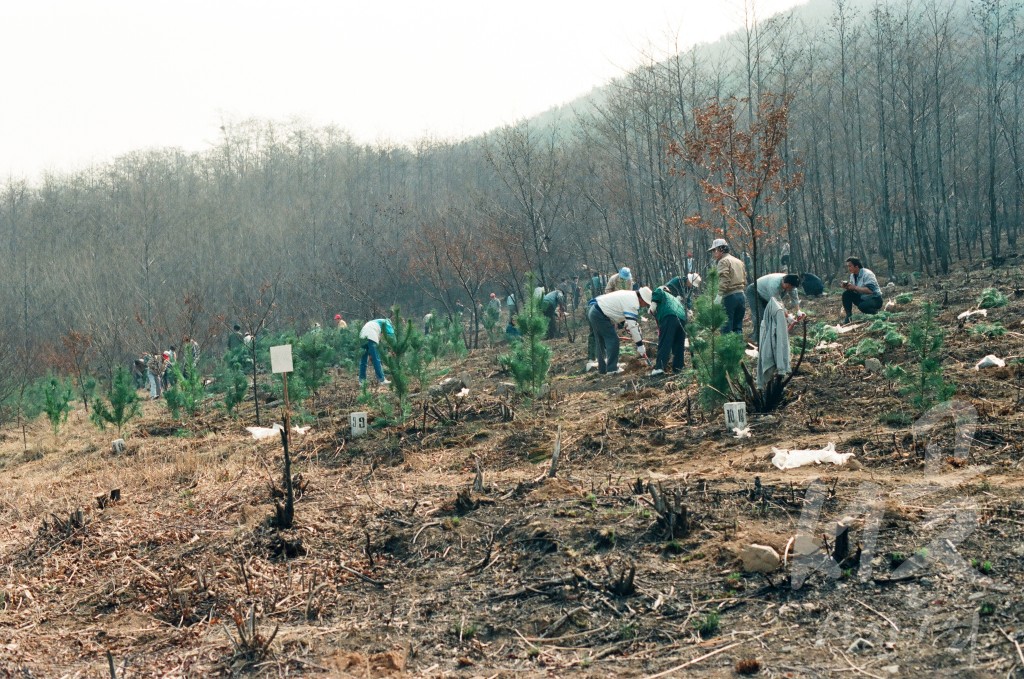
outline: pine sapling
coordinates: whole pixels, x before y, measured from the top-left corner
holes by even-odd
[[[995,288],[985,288],[979,300],[979,307],[983,309],[997,308],[1008,305],[1008,298],[999,290]]]
[[[732,386],[741,379],[742,372],[741,363],[745,349],[742,336],[737,333],[721,333],[721,329],[728,318],[723,305],[715,300],[718,295],[719,283],[717,271],[713,269],[709,274],[707,288],[694,302],[695,316],[687,328],[693,354],[694,374],[699,388],[698,399],[705,409],[712,410],[733,399],[735,390]]]
[[[22,432],[24,450],[28,451],[27,436],[27,425],[29,421],[33,420],[44,411],[45,397],[45,385],[40,384],[41,380],[33,380],[27,375],[22,375],[19,383],[17,397],[14,405],[17,413],[18,425]]]
[[[500,316],[500,312],[498,308],[488,304],[484,312],[482,321],[488,337],[489,345],[493,347],[497,339],[497,327]]]
[[[918,412],[924,412],[934,405],[948,400],[956,390],[954,385],[943,380],[943,374],[941,350],[944,342],[944,334],[937,322],[934,304],[928,303],[922,306],[923,316],[911,326],[908,342],[915,360],[905,376],[901,377],[902,387],[900,393],[911,396],[911,402]]]
[[[383,333],[385,349],[381,357],[388,369],[391,391],[398,400],[400,411],[405,412],[409,393],[412,374],[410,367],[410,353],[414,347],[413,337],[417,332],[411,320],[402,319],[399,307],[395,305],[392,309],[394,320],[394,335]]]
[[[174,419],[179,419],[183,410],[189,417],[194,417],[199,411],[205,395],[205,385],[201,373],[197,370],[189,370],[186,374],[182,372],[180,365],[193,365],[193,349],[190,345],[186,345],[184,351],[184,361],[172,363],[168,368],[172,377],[172,385],[164,393],[164,400]]]
[[[73,395],[71,387],[65,382],[51,376],[45,390],[45,401],[43,407],[51,426],[55,439],[58,435],[60,428],[67,420],[72,409],[71,402]]]
[[[228,415],[234,419],[236,416],[235,409],[243,402],[248,391],[249,379],[245,371],[240,363],[232,360],[223,362],[215,374],[213,383],[215,390],[223,396],[221,404]]]
[[[141,409],[136,391],[133,384],[131,374],[122,366],[117,369],[109,391],[105,399],[101,396],[97,396],[93,404],[93,410],[89,418],[103,431],[107,423],[116,425],[120,437],[123,428],[130,420],[141,415]]]
[[[354,371],[358,365],[363,349],[363,342],[358,336],[358,328],[362,328],[362,323],[355,320],[345,328],[336,328],[325,333],[334,353],[334,364],[349,372]]]
[[[499,364],[511,372],[519,390],[532,396],[538,396],[547,377],[550,364],[551,351],[544,341],[546,334],[548,322],[541,309],[541,301],[531,294],[517,317],[518,327],[522,336],[520,341],[512,345],[510,352],[499,357]],[[533,276],[528,274],[526,286],[530,291],[534,288]]]
[[[306,388],[314,399],[318,390],[326,384],[329,377],[328,370],[335,360],[334,350],[322,332],[309,332],[300,339],[295,347],[296,364],[295,369],[295,376],[301,379]]]
[[[464,357],[469,354],[463,333],[462,314],[457,314],[452,318],[445,319],[443,326],[445,336],[445,353],[449,352],[460,358]]]

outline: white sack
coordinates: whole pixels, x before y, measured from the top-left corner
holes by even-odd
[[[963,312],[957,316],[957,320],[963,320],[968,319],[975,315],[979,315],[987,318],[987,309],[978,309],[976,310],[971,310]]]
[[[847,453],[840,454],[835,452],[835,444],[831,441],[825,448],[820,450],[786,450],[772,447],[774,455],[772,462],[777,468],[783,470],[796,468],[811,464],[831,463],[842,466],[854,453]]]
[[[1005,361],[991,354],[987,355],[976,364],[975,369],[976,370],[992,367],[998,367],[1000,368],[1005,367]]]
[[[280,423],[274,423],[272,427],[245,427],[256,441],[276,435],[284,428]],[[310,429],[310,425],[305,427],[292,427],[292,432],[300,435],[304,435]]]

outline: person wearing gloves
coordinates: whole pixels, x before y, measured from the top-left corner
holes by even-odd
[[[802,318],[803,314],[800,310],[800,303],[797,289],[801,283],[801,277],[797,274],[772,273],[759,277],[755,284],[748,285],[745,292],[746,302],[750,306],[753,316],[753,333],[754,340],[760,343],[760,334],[761,322],[764,318],[766,308],[770,300],[775,299],[784,304],[788,301],[793,308],[793,312],[798,318]]]
[[[367,322],[362,328],[359,335],[360,339],[365,340],[365,344],[359,367],[359,383],[361,387],[365,383],[368,359],[372,359],[373,367],[377,378],[380,384],[386,385],[391,383],[385,378],[381,364],[378,348],[382,331],[393,338],[395,334],[393,327],[389,319],[376,319]]]
[[[737,258],[729,254],[730,248],[727,242],[723,239],[715,239],[708,251],[717,262],[717,269],[719,276],[719,296],[727,314],[727,320],[721,331],[723,334],[732,332],[742,334],[742,323],[746,308],[744,290],[746,283],[746,269],[743,263]]]
[[[671,355],[672,361],[672,372],[678,374],[684,366],[685,332],[685,325],[687,321],[687,313],[682,303],[666,285],[653,291],[650,309],[658,323],[659,331],[658,348],[654,368],[651,372],[651,376],[663,375]]]
[[[598,370],[600,374],[614,374],[623,372],[623,368],[618,365],[619,347],[619,339],[616,327],[619,323],[624,323],[637,349],[638,356],[646,359],[646,352],[639,326],[640,309],[649,307],[652,300],[652,290],[648,287],[643,287],[636,291],[628,290],[618,290],[598,296],[589,302],[587,315],[596,343]]]
[[[632,290],[633,282],[631,271],[628,267],[623,267],[616,273],[609,277],[606,283],[604,291],[608,293],[616,291],[627,291]]]

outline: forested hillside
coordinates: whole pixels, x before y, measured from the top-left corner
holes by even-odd
[[[998,260],[1017,248],[1024,189],[1024,127],[1020,103],[1024,81],[1024,22],[1019,1],[985,0],[967,3],[914,0],[873,5],[822,2],[753,24],[719,44],[698,47],[628,74],[572,107],[466,141],[423,140],[411,148],[357,145],[343,131],[255,120],[227,123],[207,153],[146,149],[74,173],[4,181],[0,203],[0,238],[7,255],[0,277],[3,365],[39,372],[61,361],[70,332],[89,338],[93,365],[99,371],[192,334],[205,347],[223,337],[233,322],[257,312],[262,289],[276,300],[269,325],[305,327],[339,313],[368,318],[397,303],[411,312],[472,313],[489,292],[519,292],[523,271],[533,270],[548,287],[588,266],[606,271],[629,264],[643,282],[659,283],[676,272],[688,248],[704,259],[707,242],[721,229],[742,251],[745,237],[708,207],[700,168],[668,150],[692,130],[696,111],[737,96],[740,124],[750,124],[762,97],[770,95],[789,106],[780,198],[764,208],[759,271],[771,264],[783,239],[791,241],[795,268],[834,276],[846,256],[857,253],[880,274],[944,272],[954,260]]]

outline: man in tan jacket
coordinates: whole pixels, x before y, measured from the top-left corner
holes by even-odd
[[[731,332],[742,334],[742,325],[746,307],[744,292],[746,285],[746,270],[742,261],[729,254],[729,244],[723,239],[719,238],[714,240],[708,251],[716,261],[719,278],[719,294],[727,315],[727,320],[722,329],[723,334]]]

